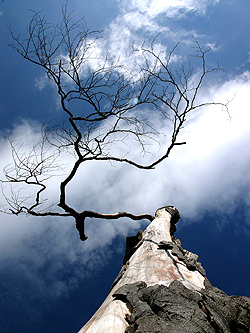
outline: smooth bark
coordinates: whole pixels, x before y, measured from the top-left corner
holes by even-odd
[[[190,270],[185,262],[172,253],[173,249],[166,248],[166,246],[173,244],[177,245],[173,236],[174,223],[179,213],[174,207],[165,207],[157,210],[155,219],[151,223],[141,235],[139,242],[131,249],[132,255],[123,265],[121,271],[105,301],[93,316],[78,333],[95,333],[99,332],[106,333],[119,333],[124,332],[129,325],[126,319],[130,316],[132,310],[128,303],[114,297],[113,296],[119,288],[139,282],[144,282],[148,286],[161,285],[168,286],[175,280],[180,281],[183,285],[192,290],[200,290],[205,287],[205,277],[196,269]],[[191,263],[195,264],[197,257],[193,257],[187,250],[184,256]]]

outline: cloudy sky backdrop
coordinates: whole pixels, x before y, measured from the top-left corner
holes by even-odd
[[[69,188],[70,201],[78,210],[91,209],[105,213],[124,211],[153,214],[157,208],[166,205],[174,205],[179,209],[182,218],[178,224],[176,236],[181,239],[183,247],[198,254],[212,284],[230,294],[250,296],[250,256],[249,252],[250,230],[250,67],[250,1],[246,0],[90,0],[69,0],[68,6],[75,20],[84,16],[87,24],[93,29],[103,30],[103,38],[98,45],[98,55],[107,50],[113,56],[118,56],[121,61],[132,67],[134,62],[128,58],[132,44],[140,45],[147,36],[152,37],[162,32],[157,47],[161,50],[169,50],[179,41],[178,56],[185,59],[192,48],[192,36],[196,36],[201,44],[212,47],[207,59],[209,67],[220,65],[227,73],[219,73],[208,78],[200,92],[199,101],[229,102],[229,114],[220,107],[204,108],[192,116],[181,133],[180,141],[186,141],[188,145],[176,147],[169,158],[152,171],[140,171],[124,165],[88,164],[81,168],[76,179]],[[118,220],[114,221],[86,220],[86,232],[89,238],[86,242],[80,242],[72,219],[20,217],[0,214],[0,332],[77,332],[101,304],[120,268],[125,244],[125,236],[134,234],[141,228],[146,228],[147,221]],[[55,23],[60,23],[62,0],[1,0],[0,5],[0,116],[0,173],[6,164],[11,163],[11,153],[6,134],[11,129],[16,139],[23,139],[25,148],[37,141],[42,121],[62,117],[55,89],[47,81],[42,71],[23,59],[8,46],[12,41],[7,25],[15,32],[25,36],[26,26],[32,16],[31,10],[42,11]],[[58,178],[50,182],[49,194],[53,201],[58,201]],[[64,163],[73,163],[72,156],[64,157]],[[160,129],[167,131],[164,124],[159,124]],[[194,64],[194,76],[199,69]]]

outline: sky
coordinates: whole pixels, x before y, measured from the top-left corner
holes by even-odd
[[[133,70],[134,59],[129,57],[132,45],[141,45],[146,38],[150,39],[161,33],[157,43],[157,49],[169,52],[176,43],[181,42],[177,51],[177,63],[184,61],[193,49],[193,36],[197,37],[200,44],[212,48],[207,57],[207,64],[210,69],[218,65],[225,70],[208,76],[199,94],[198,101],[229,102],[228,111],[218,106],[205,107],[192,114],[180,133],[180,140],[188,143],[174,149],[168,158],[153,170],[145,171],[122,165],[103,163],[87,163],[80,170],[75,180],[68,190],[69,201],[80,211],[84,209],[110,213],[128,211],[137,214],[154,214],[157,208],[167,205],[174,205],[180,212],[181,218],[177,225],[176,237],[181,239],[183,248],[198,254],[210,282],[230,295],[244,295],[250,297],[250,253],[249,249],[250,233],[250,93],[250,2],[246,0],[99,0],[69,0],[68,7],[75,19],[84,17],[87,25],[96,30],[102,30],[102,37],[95,51],[98,55],[107,52]],[[111,221],[87,219],[86,224],[87,242],[80,242],[73,219],[52,217],[42,218],[9,215],[0,213],[0,332],[54,332],[77,332],[98,308],[108,293],[111,285],[120,269],[124,252],[126,236],[134,234],[148,225],[148,221],[132,221],[125,219]],[[56,90],[48,80],[42,70],[25,60],[10,47],[12,40],[8,27],[15,33],[25,37],[27,24],[32,16],[32,11],[43,12],[55,24],[60,24],[63,1],[59,0],[1,0],[0,5],[0,116],[0,171],[11,162],[11,151],[7,137],[10,129],[15,140],[23,140],[23,149],[29,152],[29,147],[39,140],[41,123],[53,119],[59,122],[63,119]],[[51,179],[48,194],[51,201],[58,202],[60,176]],[[155,123],[162,132],[168,134],[168,126],[155,117]],[[72,155],[62,155],[62,163],[70,166],[73,162]],[[199,73],[199,67],[193,57],[193,80]],[[156,145],[152,147],[153,152],[158,153]],[[137,149],[132,149],[133,154],[138,153]]]

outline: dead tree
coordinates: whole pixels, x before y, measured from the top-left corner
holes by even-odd
[[[153,169],[168,157],[174,147],[186,143],[178,140],[179,134],[190,113],[206,105],[217,104],[227,107],[222,103],[197,103],[197,96],[207,74],[221,70],[219,66],[208,70],[206,63],[206,54],[210,48],[200,46],[195,38],[192,57],[200,63],[199,77],[193,80],[192,67],[188,60],[180,64],[173,60],[178,44],[169,52],[155,53],[155,38],[150,44],[146,39],[140,48],[132,48],[131,56],[135,56],[139,50],[141,58],[136,72],[118,60],[114,60],[108,53],[97,56],[96,50],[101,38],[100,32],[90,30],[86,25],[84,20],[73,21],[67,11],[67,4],[62,7],[62,22],[60,26],[53,25],[40,13],[35,13],[27,28],[28,36],[24,41],[10,29],[13,40],[12,48],[25,59],[44,69],[49,79],[57,89],[63,113],[65,117],[63,123],[52,126],[50,122],[42,127],[42,140],[33,145],[29,151],[23,151],[21,142],[16,142],[10,139],[14,164],[5,168],[5,177],[2,181],[2,187],[8,206],[2,208],[5,212],[18,215],[25,214],[36,216],[73,216],[82,241],[87,239],[83,225],[86,218],[116,219],[126,217],[136,220],[143,219],[154,220],[150,214],[135,215],[131,213],[123,212],[112,214],[105,214],[87,210],[77,211],[66,199],[66,189],[78,172],[83,163],[91,161],[108,161],[112,163],[124,163],[139,169]],[[61,170],[60,156],[65,153],[73,154],[75,160],[69,172],[60,183],[60,195],[58,203],[53,205],[44,199],[48,180]],[[148,155],[149,144],[153,142],[161,143],[161,134],[154,121],[157,116],[162,124],[166,123],[171,129],[167,146],[161,146],[160,154]],[[22,188],[15,190],[17,185],[35,188],[34,195],[23,195]],[[136,156],[131,155],[130,148],[123,150],[131,142],[139,148],[140,154]],[[10,184],[10,191],[6,192],[6,185]]]
[[[80,166],[85,162],[106,161],[113,163],[124,163],[140,169],[153,169],[168,157],[174,147],[186,143],[179,140],[179,134],[190,113],[204,106],[215,104],[227,107],[224,103],[197,102],[197,97],[206,76],[211,73],[222,70],[218,67],[209,69],[206,63],[206,54],[210,49],[202,47],[195,38],[192,58],[200,62],[199,76],[194,76],[189,61],[181,63],[173,60],[178,44],[169,52],[155,52],[155,39],[150,44],[146,40],[139,49],[132,47],[132,56],[139,52],[141,58],[135,71],[107,54],[98,56],[96,50],[101,37],[100,32],[89,30],[83,20],[73,22],[65,4],[62,11],[63,17],[61,26],[55,26],[48,22],[45,16],[35,13],[28,26],[28,37],[23,41],[11,31],[13,39],[12,47],[25,59],[36,65],[42,67],[57,89],[65,121],[53,127],[50,122],[42,127],[41,138],[28,151],[23,142],[10,139],[13,160],[13,164],[5,168],[5,178],[2,182],[2,187],[8,206],[2,208],[5,212],[18,215],[23,214],[38,216],[70,216],[74,218],[82,241],[87,239],[83,225],[86,218],[118,219],[124,217],[136,220],[147,219],[152,222],[144,232],[139,232],[137,236],[127,239],[127,246],[121,271],[114,283],[107,298],[91,319],[79,332],[84,333],[109,332],[107,333],[171,332],[249,332],[250,318],[250,300],[245,297],[229,296],[209,284],[204,270],[198,262],[198,256],[182,249],[180,242],[174,238],[175,224],[180,216],[176,208],[168,206],[158,210],[155,217],[149,214],[136,215],[126,212],[111,214],[105,214],[87,210],[77,211],[66,199],[66,190],[79,171]],[[65,153],[74,155],[74,162],[67,174],[61,182],[58,203],[53,204],[45,199],[48,182],[63,169],[60,158]],[[149,144],[153,142],[161,142],[161,134],[154,120],[155,116],[162,123],[171,128],[168,144],[161,147],[160,154],[148,155]],[[130,148],[131,143],[140,147],[138,156],[131,155]],[[23,193],[23,186],[33,189],[34,195]],[[10,191],[6,192],[6,185],[10,185]]]
[[[136,236],[127,238],[126,250],[122,267],[120,272],[113,284],[109,294],[98,310],[78,333],[94,333],[98,332],[107,333],[140,333],[144,332],[151,333],[186,333],[195,332],[200,333],[204,332],[209,333],[249,332],[250,322],[250,298],[243,296],[228,296],[222,291],[212,286],[208,280],[204,269],[198,261],[198,256],[182,248],[179,240],[174,237],[175,225],[180,217],[177,209],[171,206],[167,206],[157,210],[155,218],[144,232],[140,231]]]

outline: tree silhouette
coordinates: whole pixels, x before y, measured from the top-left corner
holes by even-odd
[[[199,76],[194,80],[193,70],[189,60],[180,63],[174,59],[179,43],[169,52],[155,52],[156,37],[150,43],[147,38],[140,47],[131,46],[131,57],[135,59],[133,69],[118,59],[114,59],[109,53],[98,55],[98,44],[102,39],[100,31],[90,30],[83,19],[75,22],[67,11],[67,2],[62,8],[62,25],[52,25],[42,13],[35,12],[27,28],[28,36],[25,40],[16,35],[10,30],[13,40],[12,48],[24,58],[44,69],[48,78],[56,86],[60,101],[62,111],[66,118],[62,123],[52,126],[50,122],[41,127],[42,139],[31,147],[29,151],[23,151],[23,143],[9,138],[14,163],[4,169],[5,179],[2,180],[2,188],[8,206],[2,206],[2,211],[12,214],[27,214],[37,216],[73,216],[82,241],[87,239],[84,230],[85,217],[93,218],[114,219],[126,217],[136,220],[145,219],[152,221],[154,217],[149,214],[136,215],[126,212],[111,214],[104,214],[88,210],[78,211],[66,201],[66,188],[74,178],[83,163],[91,161],[108,161],[112,163],[125,163],[140,169],[153,169],[168,157],[174,147],[186,143],[177,141],[179,134],[190,113],[206,105],[217,104],[227,108],[227,104],[210,102],[201,103],[197,102],[197,97],[205,77],[209,74],[221,70],[219,66],[207,70],[206,57],[209,47],[201,47],[198,41],[195,37],[192,56],[200,63]],[[58,204],[46,206],[46,200],[42,198],[47,188],[46,182],[63,169],[59,158],[64,153],[73,154],[75,160],[69,172],[60,183],[60,195]],[[160,133],[156,120],[171,127],[168,146],[163,146]],[[21,189],[14,188],[18,184],[36,188],[35,194],[24,196]],[[157,142],[162,145],[161,154],[149,154],[150,144]],[[10,192],[5,191],[6,182],[10,184]],[[136,157],[132,154],[137,148],[140,152]],[[140,54],[140,61],[136,61]]]

